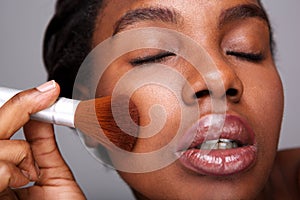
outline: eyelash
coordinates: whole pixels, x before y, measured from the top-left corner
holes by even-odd
[[[256,63],[263,61],[264,57],[262,53],[250,53],[240,52],[230,51],[226,51],[226,55],[234,56],[242,60],[243,60]]]
[[[175,56],[177,55],[171,52],[163,52],[161,53],[160,53],[153,55],[142,57],[136,58],[130,61],[130,64],[134,66],[138,66],[150,63],[157,63],[165,61],[166,58],[171,56]]]
[[[151,63],[157,63],[165,61],[166,58],[171,56],[175,56],[177,55],[171,52],[161,52],[163,53],[159,53],[159,54],[142,57],[136,58],[130,61],[130,64],[133,66],[138,66]],[[264,58],[263,54],[261,53],[248,53],[242,52],[228,51],[227,50],[226,55],[234,56],[242,60],[246,60],[247,61],[256,63],[261,62]]]

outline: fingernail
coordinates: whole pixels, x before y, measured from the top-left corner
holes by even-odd
[[[56,81],[53,80],[49,81],[35,88],[39,91],[43,93],[46,92],[47,92],[55,88],[56,86],[55,82]]]

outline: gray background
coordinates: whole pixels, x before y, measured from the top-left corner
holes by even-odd
[[[41,47],[44,31],[49,20],[53,13],[55,0],[32,0],[28,1],[18,0],[0,0],[0,86],[5,86],[14,88],[23,89],[34,87],[42,83],[46,80],[46,73],[43,67]],[[265,5],[270,16],[274,29],[275,37],[277,44],[277,65],[282,78],[285,90],[285,112],[279,148],[282,149],[286,148],[299,147],[300,141],[300,135],[298,128],[300,108],[297,104],[298,99],[300,99],[299,86],[300,81],[298,75],[300,72],[298,57],[299,55],[300,37],[299,15],[297,12],[300,8],[300,0],[288,0],[284,1],[264,0]],[[120,179],[114,171],[107,169],[93,159],[84,148],[76,134],[64,127],[56,127],[56,132],[58,143],[64,157],[72,169],[77,180],[87,196],[88,199],[133,199],[129,189]],[[17,138],[22,136],[21,131],[17,133]]]

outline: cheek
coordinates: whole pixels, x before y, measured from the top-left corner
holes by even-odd
[[[177,132],[180,123],[181,113],[181,108],[178,100],[173,92],[166,88],[162,86],[156,85],[150,85],[142,87],[136,90],[132,97],[133,100],[137,106],[139,111],[140,121],[140,126],[145,127],[145,129],[140,129],[139,136],[140,138],[138,139],[134,149],[135,152],[149,152],[153,151],[158,150],[165,146],[173,139]]]
[[[275,68],[267,68],[269,69],[256,70],[258,71],[250,76],[251,80],[248,81],[249,85],[245,87],[245,93],[244,95],[246,99],[247,107],[249,113],[253,113],[250,116],[253,123],[254,130],[256,134],[257,140],[262,149],[265,154],[273,152],[274,155],[277,147],[281,125],[283,112],[283,90],[281,81],[279,76]]]
[[[103,71],[103,74],[96,74],[100,76],[99,78],[99,82],[95,85],[97,85],[96,95],[97,97],[108,96],[112,95],[113,90],[117,87],[120,87],[120,83],[119,81],[133,68],[122,60],[121,56],[120,58],[116,60]],[[95,67],[103,65],[101,61],[94,61],[97,63]],[[102,71],[97,69],[93,71]]]

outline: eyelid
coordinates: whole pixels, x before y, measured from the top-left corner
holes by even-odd
[[[232,51],[226,51],[226,55],[233,56],[237,57],[237,58],[251,62],[257,62],[255,63],[261,62],[265,58],[263,54],[261,52],[257,53],[248,52]]]
[[[160,52],[153,55],[149,55],[142,57],[135,58],[130,61],[130,64],[134,66],[137,66],[149,63],[156,63],[164,61],[167,57],[172,56],[176,56],[176,54],[172,52],[166,51],[162,51],[164,52]]]

